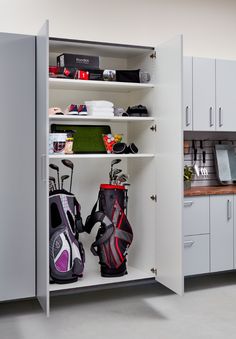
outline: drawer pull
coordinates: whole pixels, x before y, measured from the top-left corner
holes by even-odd
[[[193,201],[184,201],[184,207],[188,207],[193,205]]]
[[[186,127],[190,125],[189,112],[189,106],[186,106]]]
[[[195,242],[193,241],[184,241],[184,248],[187,248],[192,247]]]
[[[228,198],[227,203],[227,218],[229,221],[232,217],[232,215],[231,202]]]
[[[210,112],[210,126],[211,128],[214,124],[213,119],[213,107],[210,107],[209,114]]]
[[[222,109],[223,108],[219,107],[219,127],[222,127],[223,125],[223,116]]]

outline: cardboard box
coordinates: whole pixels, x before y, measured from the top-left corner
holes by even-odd
[[[71,54],[63,53],[57,57],[57,66],[60,67],[74,67],[81,70],[98,69],[99,69],[99,57],[97,56],[89,56],[85,55]]]

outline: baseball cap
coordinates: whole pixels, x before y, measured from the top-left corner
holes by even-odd
[[[63,113],[61,109],[62,108],[56,107],[52,107],[48,109],[48,114],[51,115],[63,115]]]

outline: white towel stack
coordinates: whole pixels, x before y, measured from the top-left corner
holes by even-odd
[[[103,117],[113,117],[114,115],[114,104],[111,102],[103,100],[99,100],[95,101],[85,101],[85,104],[87,108],[88,115],[98,116]]]

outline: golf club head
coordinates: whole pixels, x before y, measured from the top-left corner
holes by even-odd
[[[63,181],[69,178],[69,175],[62,175],[61,178],[62,182]]]
[[[113,172],[113,176],[117,175],[123,171],[120,169],[115,169]]]
[[[56,188],[60,189],[59,173],[59,167],[57,165],[53,164],[49,164],[49,167],[52,169],[57,171],[58,187]]]
[[[62,159],[61,162],[62,160],[63,165],[71,169],[71,173],[70,188],[70,193],[72,188],[72,183],[73,173],[74,165],[70,160],[66,159]]]
[[[68,159],[63,159],[61,160],[63,164],[63,165],[71,169],[75,168],[74,167],[74,164]]]
[[[125,174],[120,174],[122,175],[118,176],[118,180],[127,181],[129,177],[129,176]]]
[[[59,171],[59,167],[57,165],[53,164],[49,164],[49,167],[54,170]]]
[[[121,162],[121,159],[115,159],[111,161],[111,167],[112,167],[116,164],[117,164]]]
[[[121,159],[115,159],[111,161],[111,169],[109,173],[110,185],[112,183],[113,177],[113,167],[116,163],[117,164],[121,162]]]

